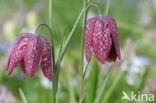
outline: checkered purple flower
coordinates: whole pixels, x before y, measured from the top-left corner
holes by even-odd
[[[21,64],[22,69],[25,74],[31,77],[35,74],[39,67],[41,65],[43,73],[49,80],[52,80],[53,76],[52,60],[51,57],[51,48],[50,44],[43,36],[30,34],[31,33],[22,33],[13,46],[13,48],[12,48],[8,62],[7,68],[8,74],[11,74],[16,66],[19,64]]]
[[[111,62],[112,61],[116,61],[117,58],[120,59],[120,51],[119,47],[118,38],[117,28],[115,20],[111,17],[107,16],[99,16],[92,18],[87,21],[85,29],[85,40],[86,54],[86,58],[89,63],[90,61],[93,53],[94,51],[97,58],[100,62],[104,64],[107,61]]]

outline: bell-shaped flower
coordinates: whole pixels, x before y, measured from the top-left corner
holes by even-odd
[[[117,58],[120,59],[120,52],[118,40],[118,35],[117,28],[115,20],[111,17],[107,16],[99,16],[92,18],[88,20],[87,21],[85,29],[85,40],[86,54],[86,58],[89,63],[92,57],[93,52],[94,52],[97,58],[100,62],[104,64],[107,61],[111,62],[112,61],[116,61]]]
[[[8,62],[7,67],[8,74],[11,74],[16,66],[19,64],[21,64],[22,69],[24,73],[31,77],[35,74],[41,64],[41,67],[44,75],[50,80],[52,80],[53,76],[52,60],[51,55],[51,48],[50,44],[43,36],[31,34],[29,33],[22,33],[13,46],[13,48],[12,48]]]

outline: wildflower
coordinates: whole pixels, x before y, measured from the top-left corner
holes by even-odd
[[[86,54],[86,58],[88,62],[90,62],[93,52],[94,51],[97,58],[100,62],[104,64],[107,61],[111,62],[112,61],[116,61],[117,58],[120,59],[120,53],[118,40],[118,36],[116,23],[114,19],[108,16],[99,16],[92,18],[87,21],[85,31],[85,38]]]
[[[17,40],[12,49],[9,59],[7,67],[8,74],[11,74],[16,66],[19,64],[21,65],[23,72],[27,75],[31,77],[35,74],[39,67],[39,65],[41,65],[43,73],[49,80],[52,80],[53,74],[52,66],[51,51],[50,43],[42,36],[38,35],[34,35],[29,33],[22,33],[18,39]]]

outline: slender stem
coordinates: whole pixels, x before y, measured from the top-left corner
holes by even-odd
[[[86,13],[85,15],[87,16],[88,12],[89,12],[90,8],[96,8],[99,15],[101,15],[100,7],[98,5],[94,4],[89,4],[86,9],[85,12],[86,10],[85,14]],[[86,18],[86,19],[87,19],[88,18]]]
[[[91,7],[92,8],[96,8],[100,16],[101,14],[100,9],[97,5],[93,4],[91,4],[86,7],[86,1],[84,0],[84,6],[85,10],[84,15],[84,24],[83,25],[84,29],[83,27],[82,41],[82,65],[83,63],[82,67],[83,67],[84,63],[83,65],[84,60],[83,62],[84,56],[84,43],[85,39],[84,41],[85,36],[84,38],[85,31],[85,27],[87,19],[87,15]],[[80,69],[82,69],[82,75],[83,73],[83,68]],[[87,68],[86,67],[86,69],[87,69]],[[86,73],[86,70],[85,71]]]
[[[52,61],[52,69],[54,69],[54,76],[57,76],[55,74],[56,65],[55,67],[55,55],[54,44],[52,36],[52,31],[49,25],[45,24],[40,24],[37,28],[35,33],[38,34],[39,29],[44,26],[49,30],[51,42],[51,46],[52,50],[51,49]],[[54,89],[53,96],[54,94],[54,99],[55,103],[56,103],[56,97],[55,93],[56,91],[54,87],[53,91]],[[55,77],[54,78],[55,81]]]
[[[86,24],[87,19],[87,15],[91,7],[92,8],[96,8],[100,16],[101,14],[100,10],[99,6],[98,6],[94,4],[89,4],[91,5],[88,5],[85,11],[84,16],[85,17],[84,22],[84,28]],[[84,57],[83,58],[84,54],[84,43],[85,39],[84,41],[85,36],[84,38],[85,30],[85,28],[83,29],[82,42],[82,60]],[[87,68],[89,64],[88,63],[85,69],[85,72],[84,72],[83,76],[84,78],[87,71]],[[94,53],[91,60],[92,61],[94,57]],[[84,61],[83,60],[83,62],[84,62]],[[83,63],[82,62],[82,64],[83,64]],[[83,69],[83,68],[82,67],[82,69]],[[82,73],[83,73],[83,72],[82,71]]]
[[[40,24],[37,28],[35,33],[38,34],[39,29],[44,26],[49,30],[51,42],[51,46],[52,50],[51,49],[52,61],[52,66],[55,71],[55,55],[54,44],[52,36],[52,31],[49,25],[45,24]]]
[[[52,27],[52,0],[49,0],[49,25],[51,29]]]
[[[82,103],[84,98],[85,97],[83,88],[84,84],[84,80],[86,72],[87,72],[87,68],[89,64],[88,63],[85,69],[85,71],[83,74],[84,64],[84,40],[85,36],[84,38],[85,31],[85,27],[87,19],[87,16],[89,10],[91,10],[89,9],[93,7],[97,9],[98,13],[101,14],[100,12],[100,8],[96,5],[95,4],[91,4],[86,7],[86,0],[82,0],[84,1],[84,5],[83,3],[85,9],[84,16],[83,28],[84,27],[83,29],[81,41],[82,42],[81,51],[82,58],[81,59],[81,69],[80,67],[81,77],[80,90],[80,94],[79,103]]]
[[[56,61],[55,68],[54,72],[55,76],[53,83],[54,97],[55,101],[54,99],[55,102],[53,103],[57,103],[56,99],[55,99],[57,96],[58,82],[59,77],[59,73],[60,69],[58,68],[60,68],[60,64],[63,58],[69,44],[69,42],[73,34],[73,33],[77,26],[83,12],[84,12],[84,7],[81,12],[80,13],[80,14],[77,19],[72,29],[67,38],[61,47],[61,50],[58,57]]]
[[[84,69],[85,69],[83,73],[83,77],[85,81],[85,79],[86,75],[89,64],[92,62],[95,56],[94,52],[93,55],[89,63],[87,63]]]
[[[55,53],[53,52],[54,50],[54,44],[52,36],[52,31],[49,25],[45,24],[42,24],[38,25],[38,26],[35,33],[38,34],[39,29],[43,26],[44,26],[49,30],[51,42],[52,50],[53,53],[51,54]],[[52,62],[55,62],[55,59],[52,60],[54,61]],[[54,57],[54,56],[53,54],[53,59]],[[54,65],[56,63],[52,64]]]
[[[86,72],[87,74],[87,69],[89,65],[89,63],[87,63],[84,69],[85,69],[83,73],[83,77],[85,80]]]
[[[106,8],[105,15],[108,16],[109,9],[110,5],[110,1],[112,0],[107,0]]]
[[[53,58],[54,64],[53,62],[54,72],[54,76],[55,74],[54,80],[52,84],[53,92],[52,91],[53,95],[53,99],[54,103],[57,103],[57,77],[58,79],[57,69],[60,69],[58,68],[57,67],[55,63],[55,58]],[[49,23],[51,30],[52,28],[52,0],[49,0]],[[52,53],[54,53],[54,47],[52,47],[53,49]],[[52,42],[52,37],[51,40]],[[54,57],[54,54],[53,55]]]
[[[23,103],[28,103],[27,99],[26,98],[22,89],[20,88],[19,87],[19,92],[21,97],[23,101]]]
[[[81,38],[81,44],[82,42],[81,47],[81,57],[82,55],[81,60],[81,66],[80,71],[81,79],[80,88],[80,92],[79,103],[81,103],[83,100],[83,95],[84,97],[83,93],[84,95],[83,90],[83,83],[84,85],[83,81],[84,83],[83,79],[83,75],[84,61],[84,33],[85,29],[83,28]],[[86,24],[86,22],[87,17],[86,16],[86,12],[84,12],[83,17],[83,26],[84,28]],[[86,11],[86,0],[83,0],[83,6]]]

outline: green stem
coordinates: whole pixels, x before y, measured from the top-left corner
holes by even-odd
[[[38,34],[39,29],[44,26],[49,30],[49,33],[50,33],[50,39],[51,39],[51,48],[53,49],[51,50],[51,56],[52,56],[52,69],[54,69],[54,76],[55,76],[55,69],[56,69],[56,66],[55,66],[55,50],[54,50],[54,42],[53,42],[53,38],[52,38],[52,31],[49,25],[46,24],[41,24],[37,27],[37,29],[36,29],[36,34]],[[54,100],[55,102],[54,103],[56,103],[56,96],[55,96],[55,93],[53,92]],[[52,89],[55,91],[55,88]],[[54,77],[55,80],[55,77]],[[53,71],[53,70],[52,70]]]
[[[107,0],[106,8],[105,15],[108,16],[109,9],[110,5],[110,1],[112,0]]]
[[[58,76],[57,71],[59,68],[58,69],[55,63],[53,64],[54,70],[54,80],[52,84],[53,92],[52,91],[53,95],[53,99],[54,103],[57,103],[57,84],[58,86],[57,80]],[[51,29],[52,27],[52,0],[49,0],[49,23]],[[52,60],[55,61],[55,58]],[[53,52],[54,54],[54,50],[53,48]]]
[[[81,57],[82,55],[81,60],[81,66],[80,70],[81,78],[80,88],[80,92],[79,103],[82,103],[84,97],[82,96],[84,96],[83,93],[83,83],[84,85],[83,81],[84,83],[83,78],[83,73],[84,63],[84,59],[83,61],[84,57],[84,30],[85,32],[84,28],[83,28],[81,38],[81,44],[82,42],[81,47]],[[86,12],[84,12],[83,21],[83,27],[86,27],[85,26],[87,17],[86,16]],[[83,6],[86,11],[86,0],[83,0]]]
[[[99,15],[101,15],[100,7],[98,5],[94,4],[89,4],[86,9],[85,12],[86,10],[85,14],[87,17],[88,11],[89,13],[90,8],[96,8]],[[88,18],[84,18],[86,19]]]
[[[20,88],[19,87],[19,92],[21,97],[23,101],[23,103],[28,103],[27,99],[26,98],[22,89]]]
[[[103,103],[108,103],[108,101],[110,97],[112,94],[112,93],[114,90],[116,86],[119,82],[121,78],[125,72],[126,71],[121,70],[117,76],[117,78],[116,76],[113,82],[110,87],[106,93],[107,94],[103,97],[105,97],[102,102]]]
[[[52,31],[49,25],[45,24],[40,24],[37,28],[35,33],[38,34],[39,29],[44,26],[49,30],[51,42],[51,46],[52,50],[51,53],[52,57],[52,61],[53,63],[52,62],[53,68],[54,70],[55,68],[54,69],[55,61],[55,55],[54,46],[54,42],[52,36],[53,38],[52,33]]]
[[[77,19],[72,29],[67,38],[63,44],[64,45],[60,48],[62,48],[60,52],[57,60],[56,61],[55,68],[54,72],[55,76],[53,83],[54,99],[55,102],[53,103],[57,103],[57,100],[56,102],[57,99],[56,100],[57,97],[58,84],[59,74],[60,69],[58,68],[60,68],[60,64],[63,58],[69,44],[72,36],[73,36],[73,33],[77,26],[82,14],[83,14],[84,10],[84,8],[83,8],[80,13],[80,14]]]
[[[101,14],[100,11],[100,9],[97,5],[93,4],[88,5],[86,9],[86,1],[84,0],[84,7],[85,11],[84,14],[84,18],[83,27],[84,27],[82,31],[82,35],[81,40],[82,44],[81,49],[81,56],[82,54],[81,62],[81,66],[80,71],[81,75],[80,90],[80,94],[79,103],[82,103],[84,98],[85,97],[83,88],[84,86],[84,81],[85,75],[87,71],[88,65],[89,65],[88,63],[85,69],[85,71],[83,74],[84,66],[84,59],[83,61],[84,57],[84,43],[85,39],[84,41],[85,36],[84,38],[85,31],[85,27],[87,19],[87,16],[89,10],[91,10],[89,9],[93,7],[97,9],[98,13]]]
[[[49,25],[51,29],[52,27],[52,0],[49,0]]]

